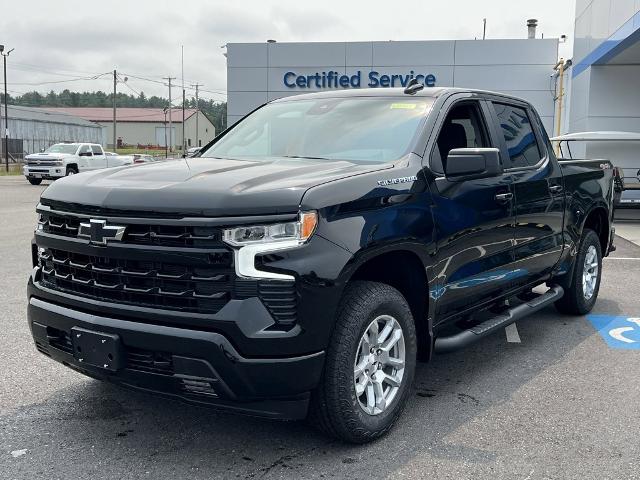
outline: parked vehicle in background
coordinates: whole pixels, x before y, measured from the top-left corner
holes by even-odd
[[[126,165],[130,165],[134,163],[133,156],[129,155],[122,155],[112,152],[105,151],[105,154],[107,162],[107,168]]]
[[[619,131],[595,131],[591,132],[577,132],[554,137],[550,140],[559,143],[563,153],[572,158],[571,144],[585,142],[601,144],[606,153],[606,158],[612,163],[616,170],[616,178],[618,190],[615,200],[615,208],[640,208],[640,133]]]
[[[23,168],[23,173],[31,185],[39,185],[43,179],[54,179],[76,174],[80,172],[102,169],[107,167],[106,157],[101,145],[89,143],[57,143],[40,153],[30,154],[25,157],[25,164]]]
[[[232,411],[283,419],[308,418],[327,434],[361,444],[382,436],[392,428],[412,392],[416,362],[465,347],[549,305],[574,316],[590,312],[598,296],[604,256],[613,250],[613,169],[609,161],[567,161],[556,158],[539,116],[527,101],[491,92],[411,85],[405,89],[365,89],[314,93],[275,100],[252,112],[205,147],[201,156],[65,179],[49,187],[41,196],[32,252],[33,269],[28,284],[28,320],[37,349],[50,358],[87,375],[132,388]]]
[[[197,156],[202,149],[202,147],[192,147],[186,150],[186,157],[189,158],[191,158]]]
[[[156,161],[156,160],[153,156],[146,154],[133,154],[132,157],[133,159],[133,163],[136,164],[152,162]]]

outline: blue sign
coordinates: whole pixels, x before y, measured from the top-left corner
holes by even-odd
[[[308,75],[299,75],[292,71],[286,72],[283,78],[284,85],[289,88],[313,88],[326,89],[349,88],[358,88],[362,87],[363,72],[359,70],[353,74],[341,74],[335,71],[328,71],[318,72]],[[426,87],[433,87],[436,83],[436,77],[432,74],[417,74],[412,70],[406,74],[381,74],[380,72],[372,70],[366,74],[366,86],[371,88],[380,87],[406,87],[411,79],[415,79],[419,82],[423,83]]]
[[[636,349],[640,350],[640,317],[629,317],[601,315],[594,314],[586,316],[592,324],[611,348],[624,349]]]

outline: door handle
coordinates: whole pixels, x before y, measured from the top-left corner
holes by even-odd
[[[549,191],[552,193],[559,193],[563,191],[563,187],[560,185],[553,185],[549,186]]]
[[[513,197],[513,193],[509,192],[508,193],[504,193],[498,194],[495,195],[495,199],[500,202],[505,202],[510,201]]]

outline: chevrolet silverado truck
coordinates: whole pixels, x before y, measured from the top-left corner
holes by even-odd
[[[39,185],[43,179],[53,180],[82,172],[119,166],[134,163],[130,158],[104,152],[101,145],[88,143],[59,143],[51,146],[43,152],[27,155],[23,169],[23,174],[32,185]]]
[[[529,102],[492,92],[410,85],[405,89],[369,89],[315,93],[275,100],[257,109],[209,143],[198,157],[83,173],[52,184],[41,195],[32,253],[34,266],[28,282],[28,321],[38,351],[85,375],[143,391],[236,412],[279,419],[308,419],[320,429],[347,442],[363,443],[382,436],[395,424],[411,392],[417,362],[465,347],[552,303],[560,312],[579,316],[593,309],[600,285],[603,258],[613,249],[612,202],[614,192],[611,164],[604,160],[561,161],[556,158],[539,117]]]

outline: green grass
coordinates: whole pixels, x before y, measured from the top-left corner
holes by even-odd
[[[0,176],[15,176],[22,175],[22,164],[9,164],[9,171],[7,172],[5,168],[6,168],[4,164],[3,163],[0,167]]]

